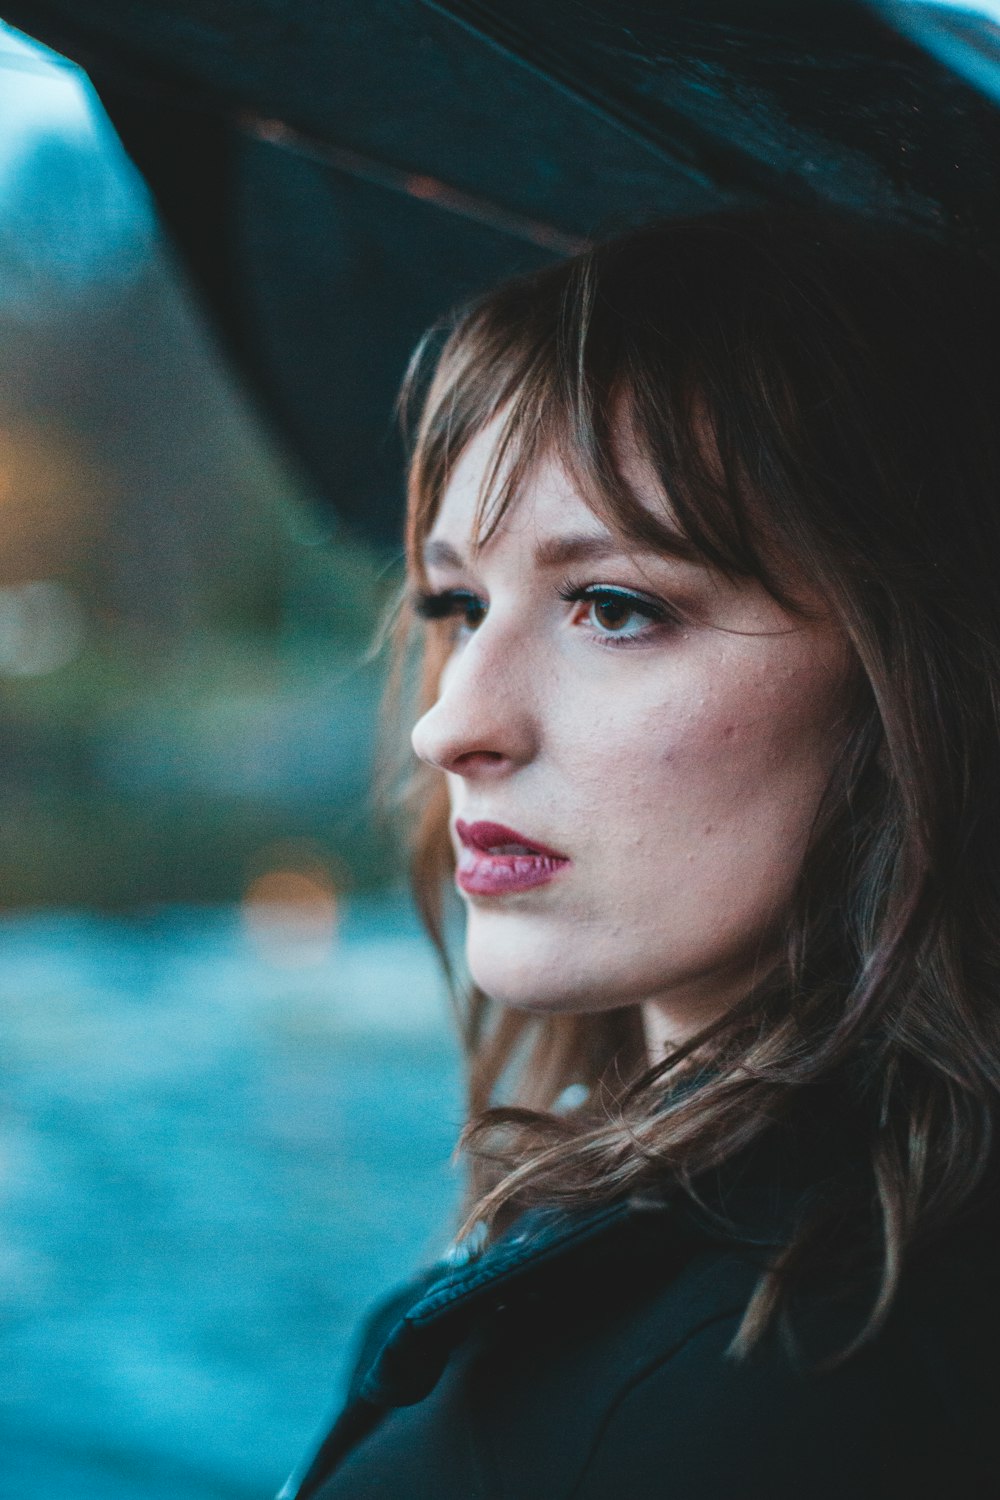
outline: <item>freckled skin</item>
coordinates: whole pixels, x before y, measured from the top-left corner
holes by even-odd
[[[788,901],[836,749],[849,657],[844,636],[830,623],[790,615],[753,582],[728,583],[698,565],[624,547],[617,557],[551,570],[537,561],[538,543],[570,533],[609,535],[555,464],[543,465],[478,556],[470,546],[477,491],[495,439],[489,428],[467,448],[446,491],[431,536],[448,542],[466,562],[430,569],[432,588],[467,588],[489,604],[483,623],[460,636],[442,678],[438,700],[413,730],[415,752],[447,774],[453,819],[498,821],[569,856],[571,863],[548,885],[501,896],[466,896],[468,967],[484,990],[506,1004],[541,1011],[575,1012],[641,1005],[653,1054],[666,1039],[685,1037],[737,1000],[769,955],[769,938]],[[614,585],[655,596],[681,609],[684,623],[641,629],[629,644],[609,644],[595,627],[592,609],[558,597],[568,574],[573,586]],[[636,465],[634,482],[651,508],[665,503]]]

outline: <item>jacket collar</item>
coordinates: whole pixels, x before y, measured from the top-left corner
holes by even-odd
[[[407,1405],[423,1399],[436,1383],[453,1347],[482,1313],[495,1310],[530,1287],[537,1290],[556,1275],[561,1279],[591,1256],[606,1254],[614,1244],[633,1233],[639,1220],[663,1207],[644,1207],[630,1200],[618,1200],[584,1211],[541,1209],[526,1212],[484,1252],[458,1267],[438,1266],[427,1286],[392,1333],[360,1386],[361,1397],[383,1406]]]
[[[364,1398],[384,1406],[406,1405],[421,1400],[433,1388],[451,1351],[476,1317],[532,1289],[558,1295],[559,1285],[572,1284],[593,1261],[620,1253],[639,1255],[643,1246],[654,1253],[668,1251],[665,1264],[676,1264],[678,1254],[689,1255],[695,1245],[715,1241],[769,1248],[781,1242],[806,1191],[821,1185],[830,1157],[789,1126],[773,1126],[759,1141],[697,1181],[694,1200],[675,1188],[657,1196],[617,1198],[590,1208],[551,1206],[528,1210],[485,1250],[459,1265],[439,1264],[380,1353],[360,1388]]]
[[[584,1212],[547,1209],[528,1211],[485,1251],[459,1266],[444,1261],[430,1268],[422,1288],[384,1343],[354,1397],[336,1421],[312,1461],[289,1478],[276,1500],[308,1500],[333,1472],[342,1457],[375,1427],[390,1407],[413,1406],[433,1391],[453,1351],[478,1318],[503,1307],[505,1299],[563,1272],[590,1254],[599,1254],[650,1212],[623,1199]]]
[[[547,1207],[528,1211],[492,1244],[460,1265],[444,1261],[431,1268],[408,1309],[389,1335],[351,1400],[306,1471],[288,1481],[277,1500],[309,1500],[340,1460],[377,1423],[388,1408],[418,1403],[433,1390],[452,1354],[478,1319],[528,1295],[558,1296],[581,1281],[597,1262],[618,1256],[631,1268],[644,1255],[668,1278],[698,1246],[713,1242],[738,1243],[765,1251],[782,1241],[805,1191],[820,1186],[828,1171],[843,1165],[845,1142],[840,1134],[833,1150],[831,1133],[776,1124],[758,1142],[697,1181],[697,1202],[674,1190],[658,1199],[616,1199],[588,1209]]]
[[[619,1199],[585,1211],[547,1208],[528,1211],[484,1251],[458,1266],[443,1261],[430,1269],[422,1289],[388,1337],[357,1390],[308,1466],[292,1475],[276,1500],[310,1500],[347,1452],[378,1424],[387,1409],[419,1403],[434,1389],[452,1353],[478,1319],[504,1307],[506,1300],[566,1285],[571,1271],[579,1273],[592,1257],[599,1259],[646,1235],[651,1226],[665,1227],[666,1205]]]

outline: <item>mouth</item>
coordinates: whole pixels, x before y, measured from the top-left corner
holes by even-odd
[[[483,821],[469,823],[457,818],[454,829],[462,846],[456,868],[456,882],[460,889],[470,895],[499,895],[526,890],[549,882],[571,863],[569,857],[504,825]]]

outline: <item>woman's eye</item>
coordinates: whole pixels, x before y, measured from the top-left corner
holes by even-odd
[[[415,612],[422,619],[434,621],[452,621],[461,629],[471,632],[475,631],[485,618],[487,607],[485,602],[471,591],[460,589],[451,589],[435,592],[423,592],[418,594],[414,603]]]
[[[649,617],[641,615],[632,602],[619,596],[609,595],[596,597],[591,602],[590,609],[593,622],[601,629],[613,633],[629,633],[628,627],[642,621]]]
[[[580,616],[599,637],[624,641],[633,640],[660,625],[671,622],[673,617],[667,608],[653,600],[626,590],[591,586],[586,588],[565,590],[561,597],[586,607]]]
[[[665,626],[679,623],[676,616],[664,603],[622,588],[594,586],[571,588],[567,586],[559,594],[564,600],[580,605],[576,621],[588,626],[594,635],[608,644],[625,644],[650,634]],[[445,623],[457,637],[475,632],[486,617],[488,605],[482,597],[467,589],[448,589],[439,591],[418,593],[414,601],[415,612],[422,619]]]

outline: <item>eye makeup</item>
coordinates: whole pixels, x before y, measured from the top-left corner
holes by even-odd
[[[578,586],[568,581],[557,591],[557,597],[566,603],[586,606],[586,613],[574,623],[587,626],[593,638],[601,645],[624,646],[652,643],[651,639],[678,628],[685,622],[679,612],[661,599],[623,586],[593,583]],[[487,601],[470,589],[448,588],[439,591],[421,590],[413,598],[414,613],[420,618],[432,622],[452,622],[458,627],[473,632],[482,624],[488,609]]]
[[[682,624],[681,616],[664,601],[643,593],[620,586],[599,584],[575,586],[567,581],[560,590],[560,597],[568,603],[587,604],[590,627],[603,645],[628,645],[658,634],[662,628],[672,629]],[[638,628],[625,629],[629,619],[645,622]]]
[[[420,618],[427,621],[457,620],[468,628],[475,629],[486,616],[487,604],[471,590],[455,588],[436,591],[418,591],[413,598],[414,613]]]

